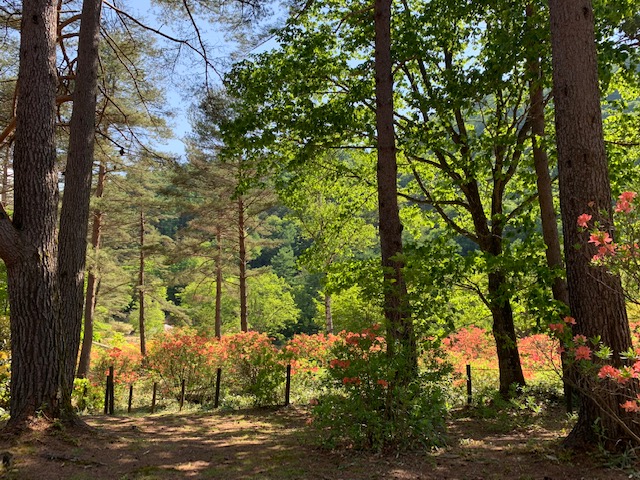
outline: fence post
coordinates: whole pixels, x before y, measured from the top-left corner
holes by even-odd
[[[181,391],[179,407],[179,411],[181,411],[182,410],[185,396],[185,379],[182,379],[181,384]]]
[[[285,406],[289,406],[290,404],[290,397],[291,375],[291,366],[289,363],[286,368],[286,377],[285,398]]]
[[[214,408],[218,408],[219,404],[220,387],[221,383],[221,377],[222,369],[218,367],[216,374],[216,382],[215,393],[214,404]]]
[[[151,409],[151,413],[154,413],[155,411],[156,401],[157,383],[155,382],[154,381],[153,386],[152,402]]]
[[[110,379],[109,386],[109,413],[110,415],[114,415],[114,367],[110,365],[109,370],[109,375]]]
[[[109,397],[110,399],[109,393],[110,377],[110,373],[108,373],[106,379],[105,389],[104,410],[104,414],[107,415],[109,411]]]
[[[132,406],[133,390],[133,384],[130,384],[129,393],[128,403],[128,407],[127,412],[130,413],[131,413]]]
[[[466,367],[467,381],[467,404],[471,406],[472,400],[472,380],[471,365],[467,363]]]

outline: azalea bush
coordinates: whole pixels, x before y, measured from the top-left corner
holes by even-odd
[[[142,365],[142,357],[139,350],[139,346],[126,342],[122,342],[119,346],[100,350],[92,354],[92,366],[90,376],[89,376],[93,384],[102,384],[109,373],[109,367],[114,366],[114,381],[116,385],[127,385],[136,382],[144,372]]]
[[[322,389],[322,382],[329,366],[329,362],[332,358],[332,349],[339,337],[332,334],[317,333],[312,335],[304,334],[294,335],[284,346],[281,352],[283,360],[291,366],[291,401],[295,403],[308,403],[316,400]]]
[[[286,365],[278,350],[274,345],[272,339],[265,334],[252,331],[223,336],[219,343],[221,354],[219,364],[223,370],[225,388],[232,395],[249,395],[255,406],[260,406],[280,404],[284,401],[284,385],[286,377]]]
[[[444,402],[441,388],[433,379],[433,372],[422,372],[408,385],[400,385],[395,381],[397,368],[401,368],[402,359],[391,359],[387,356],[385,339],[381,334],[379,326],[358,333],[350,332],[341,332],[333,347],[327,376],[328,392],[320,397],[314,409],[314,421],[327,446],[349,445],[355,448],[375,449],[413,447],[419,444],[432,445],[439,442],[444,415]]]
[[[211,396],[210,388],[215,377],[215,368],[221,355],[218,346],[210,338],[198,334],[190,329],[174,329],[155,337],[150,343],[146,363],[148,369],[163,382],[165,393],[177,392],[184,381],[185,389],[190,398],[197,398],[202,402],[207,396]]]

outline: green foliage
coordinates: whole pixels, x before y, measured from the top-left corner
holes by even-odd
[[[300,313],[295,303],[292,293],[291,288],[284,279],[271,272],[268,272],[249,277],[247,281],[249,328],[276,338],[281,337],[279,332],[288,326],[296,323]]]
[[[336,332],[343,331],[360,331],[373,325],[382,323],[384,319],[383,313],[381,307],[370,301],[370,299],[364,296],[361,287],[355,285],[351,287],[331,294],[331,308],[334,330]],[[315,319],[318,324],[323,324],[325,320],[325,303],[316,299],[314,302],[316,306],[317,311]]]
[[[437,372],[422,372],[408,384],[397,383],[395,371],[402,366],[397,358],[390,361],[386,351],[385,339],[378,334],[378,326],[358,333],[344,333],[332,349],[335,358],[330,361],[327,380],[330,392],[321,396],[318,404],[314,409],[314,423],[318,428],[324,443],[331,447],[348,444],[356,448],[380,450],[389,448],[400,449],[422,447],[427,448],[441,443],[444,424],[445,406],[442,387],[437,383],[441,378]]]
[[[94,383],[87,379],[75,378],[72,394],[72,404],[79,413],[98,412],[104,407],[104,386],[98,383]]]

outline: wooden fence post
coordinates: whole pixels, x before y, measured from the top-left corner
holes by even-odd
[[[156,401],[157,383],[155,382],[154,381],[153,386],[152,402],[151,409],[151,413],[154,413],[155,411]]]
[[[467,404],[471,406],[472,400],[472,382],[471,365],[467,363],[466,367],[467,381]]]
[[[110,378],[110,374],[107,374],[105,388],[104,410],[104,414],[107,415],[109,411],[109,392]]]
[[[179,407],[179,411],[181,411],[183,407],[185,395],[185,379],[182,379],[181,384],[181,391]]]
[[[216,384],[215,391],[214,404],[214,408],[218,408],[219,404],[220,389],[221,383],[221,379],[222,369],[218,367],[216,374]]]
[[[290,404],[290,397],[291,375],[291,366],[289,363],[286,368],[286,376],[285,397],[285,406],[289,406]]]
[[[114,416],[114,367],[110,365],[109,370],[109,375],[110,379],[109,386],[109,414]]]
[[[133,384],[130,384],[129,393],[128,403],[128,407],[127,412],[130,413],[131,413],[132,407],[133,389]]]

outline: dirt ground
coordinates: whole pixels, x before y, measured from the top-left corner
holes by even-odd
[[[319,447],[312,429],[306,426],[310,416],[304,408],[288,407],[275,410],[252,410],[229,412],[162,414],[133,417],[83,416],[92,429],[73,431],[57,426],[36,426],[20,438],[5,438],[0,441],[0,455],[4,465],[1,478],[27,480],[75,480],[256,479],[363,480],[367,479],[430,480],[487,480],[491,479],[542,480],[586,479],[593,480],[619,480],[640,477],[627,458],[620,456],[605,458],[594,452],[577,455],[560,449],[559,442],[566,433],[567,424],[560,413],[531,422],[510,423],[504,419],[485,419],[469,418],[461,411],[449,423],[449,446],[435,451],[395,455],[383,455],[346,450],[326,451]],[[616,463],[618,468],[607,466]]]

